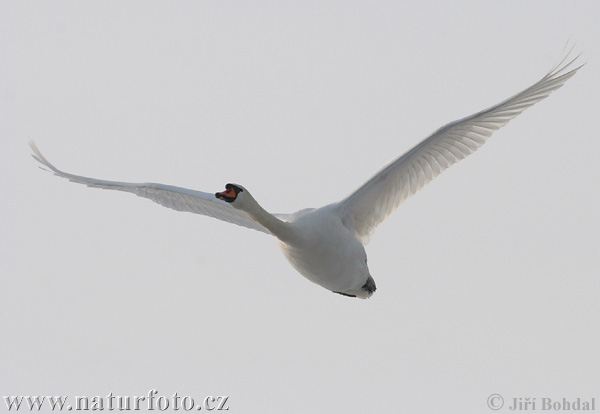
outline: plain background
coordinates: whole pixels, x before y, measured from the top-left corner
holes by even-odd
[[[499,393],[505,397],[596,398],[600,404],[600,359],[598,254],[600,250],[599,154],[600,4],[596,1],[516,1],[495,2],[205,1],[0,2],[0,103],[2,186],[0,242],[0,395],[145,395],[153,388],[161,395],[229,395],[230,412],[258,413],[407,412],[484,413],[489,394]],[[539,80],[556,62],[567,39],[588,64],[562,88],[497,132],[481,150],[444,173],[398,209],[376,232],[366,250],[379,291],[367,302],[335,295],[307,281],[291,268],[269,236],[200,216],[175,212],[131,195],[85,188],[37,169],[26,140],[33,137],[49,160],[64,171],[105,179],[158,182],[214,192],[230,181],[245,185],[269,212],[289,212],[332,202],[349,194],[387,161],[401,154],[441,125],[493,105]]]

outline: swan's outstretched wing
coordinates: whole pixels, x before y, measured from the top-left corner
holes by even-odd
[[[56,175],[77,183],[84,184],[91,187],[129,192],[141,197],[147,198],[166,207],[179,211],[190,212],[208,216],[245,227],[271,234],[267,229],[240,210],[233,208],[230,204],[218,199],[212,194],[168,185],[153,183],[131,183],[102,180],[69,174],[58,169],[43,156],[33,141],[29,141],[33,152],[32,156]]]
[[[357,237],[366,243],[375,227],[380,223],[405,200],[450,166],[473,152],[486,142],[493,132],[507,123],[529,107],[538,102],[563,85],[583,65],[567,71],[578,57],[566,62],[566,56],[538,82],[507,100],[490,108],[444,126],[403,155],[384,167],[361,187],[340,203],[342,217],[345,225],[354,231]]]

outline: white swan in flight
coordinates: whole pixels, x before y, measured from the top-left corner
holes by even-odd
[[[320,208],[304,209],[292,214],[271,214],[259,205],[247,189],[238,184],[227,184],[225,190],[214,194],[167,185],[152,183],[133,183],[102,180],[69,174],[54,167],[41,153],[34,143],[30,142],[34,158],[58,176],[92,187],[129,192],[175,210],[195,213],[209,216],[275,236],[284,255],[298,272],[311,281],[333,292],[352,297],[369,298],[377,289],[369,270],[364,245],[375,228],[379,224],[405,200],[450,166],[478,149],[498,129],[532,105],[542,100],[572,77],[581,66],[569,70],[577,57],[567,62],[568,54],[537,83],[505,101],[490,108],[444,126],[410,150],[384,167],[347,198]]]

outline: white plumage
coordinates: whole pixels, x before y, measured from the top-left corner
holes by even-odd
[[[178,211],[185,211],[213,217],[228,222],[274,235],[278,239],[281,250],[295,269],[310,280],[336,293],[363,298],[369,298],[375,290],[375,284],[369,272],[364,247],[374,229],[405,200],[450,166],[478,149],[498,129],[529,107],[538,102],[563,85],[581,66],[569,70],[577,58],[568,61],[566,56],[538,82],[503,102],[490,108],[444,126],[403,155],[395,159],[344,200],[316,209],[306,209],[290,215],[274,215],[265,211],[242,185],[228,184],[226,191],[214,194],[167,185],[151,183],[131,183],[102,180],[70,174],[57,169],[41,153],[34,143],[30,142],[34,158],[58,176],[92,187],[129,192]]]

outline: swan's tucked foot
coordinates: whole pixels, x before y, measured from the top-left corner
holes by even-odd
[[[362,287],[362,289],[367,292],[368,292],[369,296],[373,294],[376,290],[376,285],[373,278],[370,275],[366,282]]]
[[[369,276],[366,283],[361,287],[360,291],[356,294],[346,293],[335,291],[333,292],[341,295],[349,297],[358,297],[364,299],[370,298],[376,290],[376,285],[373,278]],[[356,290],[353,291],[356,292]]]

